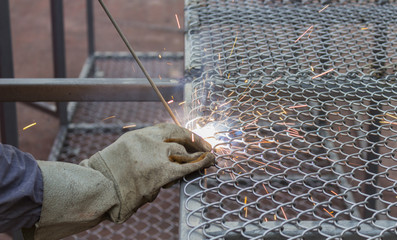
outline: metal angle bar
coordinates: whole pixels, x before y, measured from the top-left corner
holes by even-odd
[[[162,58],[166,58],[174,59],[172,58],[181,59],[185,56],[183,52],[136,52],[136,55],[141,59],[149,58],[150,59],[155,58],[155,59],[159,58],[159,54],[161,54]],[[107,52],[95,52],[95,57],[100,59],[107,58],[122,58],[133,59],[133,56],[128,52],[109,52],[105,51]]]
[[[158,101],[158,98],[149,84],[146,79],[142,78],[133,79],[121,78],[112,79],[104,78],[93,78],[83,79],[75,78],[53,79],[40,79],[3,79],[0,83],[0,101],[28,101],[32,102],[37,101]],[[171,79],[154,79],[155,83],[161,90],[166,99],[174,98],[174,101],[183,101],[183,84]]]
[[[64,31],[63,8],[63,0],[51,0],[50,4],[51,12],[52,41],[53,58],[54,66],[53,64],[54,72],[54,78],[66,78],[66,61]],[[66,125],[68,121],[67,112],[67,103],[63,102],[59,102],[57,105],[57,110],[60,120],[61,125]]]
[[[153,126],[153,124],[136,124],[136,126],[123,129],[123,126],[120,124],[116,124],[98,123],[70,123],[68,127],[68,129],[89,130],[95,130],[99,129],[106,130],[121,130],[121,129],[126,132],[132,130],[140,129],[143,128],[151,126]]]
[[[234,228],[234,227],[243,229],[245,235],[258,236],[266,237],[264,239],[287,239],[287,236],[300,236],[305,239],[326,239],[326,236],[339,236],[343,233],[343,239],[355,240],[356,239],[362,239],[362,236],[375,237],[381,235],[383,239],[395,239],[397,233],[392,229],[396,227],[396,222],[389,220],[377,220],[376,223],[377,227],[370,223],[348,220],[339,220],[336,225],[333,221],[328,222],[310,221],[300,221],[299,224],[293,223],[285,223],[278,221],[264,222],[260,224],[252,224],[243,226],[243,224],[236,222],[229,222],[230,229]],[[230,232],[225,235],[224,232],[215,227],[210,226],[207,228],[203,227],[207,235],[215,237],[220,237],[223,239],[245,239],[237,232]],[[319,228],[321,227],[321,231],[306,231],[306,229]],[[357,231],[345,231],[345,229],[351,229],[356,227]],[[389,231],[383,231],[383,227],[391,230]]]
[[[201,176],[197,171],[187,176],[181,181],[180,188],[180,194],[179,223],[179,239],[182,240],[191,239],[190,231],[191,227],[188,225],[188,221],[195,226],[203,224],[203,220],[201,215],[197,212],[192,213],[186,208],[194,208],[198,209],[203,206],[202,202],[198,201],[193,201],[188,204],[189,206],[186,205],[187,196],[186,191],[193,195],[201,190],[198,184],[189,184],[189,186],[187,181],[193,181],[193,179],[200,178]],[[193,237],[195,239],[205,239],[200,230],[198,234],[197,231]],[[189,218],[190,215],[190,220]]]
[[[93,56],[93,55],[95,51],[95,41],[94,22],[93,2],[93,0],[86,0],[86,5],[87,25],[87,35],[88,51],[88,55],[89,57]]]
[[[60,153],[67,134],[67,126],[60,126],[60,128],[56,137],[54,140],[50,153],[47,160],[50,161],[57,161],[58,158]]]
[[[10,81],[13,81],[14,74],[13,65],[12,47],[11,34],[11,29],[9,9],[9,0],[4,0],[0,2],[0,68],[0,78],[9,78]],[[2,142],[18,147],[17,120],[16,107],[15,103],[9,102],[4,103],[0,104],[0,116],[1,132]]]
[[[335,149],[334,145],[331,141],[327,140],[330,135],[326,130],[320,129],[318,135],[324,138],[324,145],[329,149]],[[348,191],[346,195],[347,195],[347,198],[348,202],[345,201],[345,203],[349,208],[353,207],[351,203],[356,203],[355,199],[351,191]],[[311,105],[315,105],[319,107],[321,107],[321,111],[318,111],[314,110],[315,114],[315,116],[319,116],[321,115],[325,116],[323,111],[326,111],[325,107],[322,106],[322,105],[315,101],[313,101]],[[346,178],[342,177],[341,179],[340,177],[340,182],[343,187],[347,189],[351,189],[352,187]],[[335,170],[338,174],[342,175],[345,173],[343,167],[339,164],[335,164]],[[331,151],[330,152],[330,158],[338,162],[340,160],[338,156],[335,152]],[[354,209],[353,215],[358,217],[362,217],[360,213],[357,209]],[[325,125],[325,120],[319,122],[319,125]]]
[[[94,71],[95,67],[95,57],[93,56],[89,56],[86,60],[83,66],[79,75],[79,78],[86,78]]]

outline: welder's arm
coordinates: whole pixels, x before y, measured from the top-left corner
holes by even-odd
[[[0,144],[0,232],[2,232],[19,229],[23,227],[32,227],[38,220],[40,215],[43,198],[43,183],[41,173],[36,161],[32,155],[23,152],[12,146]]]
[[[36,236],[30,239],[58,239],[84,230],[92,227],[105,219],[118,223],[126,221],[140,206],[155,199],[161,188],[179,179],[185,175],[200,169],[214,164],[214,156],[210,153],[211,147],[203,139],[183,128],[170,124],[162,124],[155,126],[129,132],[120,137],[117,141],[78,165],[63,163],[38,161],[42,171],[44,183],[44,199],[40,221],[31,229],[25,231],[25,236]]]

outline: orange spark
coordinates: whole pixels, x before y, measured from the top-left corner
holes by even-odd
[[[236,164],[237,166],[241,168],[244,172],[248,172],[238,164]]]
[[[269,193],[267,189],[263,183],[262,184],[267,194],[269,194]]]
[[[170,104],[174,102],[174,100],[170,100],[166,103]]]
[[[268,86],[268,85],[273,83],[278,80],[281,79],[281,76],[277,78],[276,79],[271,81],[272,82],[267,83],[266,86]]]
[[[361,30],[367,30],[368,28],[366,26],[365,28],[361,28]]]
[[[232,55],[237,39],[238,35],[237,33],[237,37],[236,35],[235,40],[231,51],[229,57]]]
[[[159,59],[163,58],[162,57],[161,54],[158,55]]]
[[[299,38],[295,40],[295,43],[299,41],[309,30],[313,28],[313,25],[309,27]]]
[[[178,29],[182,29],[181,28],[179,21],[178,16],[179,15],[175,14],[176,22],[177,20]]]
[[[193,142],[195,142],[194,136],[193,132],[191,135],[192,141]]]
[[[397,125],[397,122],[381,121],[379,122],[382,123],[395,125]]]
[[[331,190],[331,194],[332,193],[340,198],[342,198],[342,197],[338,195],[335,191]]]
[[[129,125],[123,126],[123,129],[136,127],[136,124],[133,124]]]
[[[38,123],[35,122],[33,123],[28,125],[23,128],[23,130],[25,130],[36,125]]]
[[[397,117],[392,115],[388,113],[386,113],[386,115],[395,119],[397,119]]]
[[[288,219],[282,206],[281,209],[285,219],[288,220]]]
[[[309,105],[295,105],[297,106],[293,106],[287,107],[291,109],[297,108],[306,107]]]
[[[310,38],[311,34],[313,31],[314,27],[313,27],[310,32],[308,36],[308,40]]]
[[[245,212],[245,217],[247,217],[247,207],[244,208]],[[247,198],[245,195],[244,204],[248,203],[247,202]]]
[[[334,215],[325,208],[323,208],[324,210],[325,211],[331,216],[334,218]]]
[[[117,117],[114,115],[112,116],[110,116],[103,119],[101,120],[103,121],[113,118]]]
[[[314,72],[314,69],[311,65],[310,68],[311,66],[311,71]]]
[[[185,101],[182,102],[177,105],[181,105],[185,104]]]
[[[320,77],[332,71],[334,71],[333,67],[332,69],[330,69],[320,74],[313,77],[311,78],[314,79]]]
[[[310,195],[310,199],[311,199],[314,206],[315,206],[315,204],[313,199]]]
[[[323,11],[327,8],[328,8],[329,5],[326,5],[323,9],[319,10],[319,13]]]
[[[265,216],[265,222],[268,222],[268,220]],[[396,198],[397,198],[397,197],[396,196]]]
[[[162,78],[160,74],[158,76],[161,81],[162,79]]]
[[[173,64],[171,62],[167,62],[166,64],[172,66]]]
[[[290,128],[289,127],[286,131],[292,136],[303,138],[305,138],[303,136],[299,135],[299,133],[296,129]]]
[[[261,162],[256,160],[250,159],[249,160],[258,164],[265,165],[269,167],[273,168],[277,170],[281,170],[282,169],[273,166],[266,163]],[[245,171],[244,168],[243,170]]]

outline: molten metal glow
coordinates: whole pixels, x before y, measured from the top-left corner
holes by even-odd
[[[35,122],[31,124],[24,127],[23,130],[25,130],[36,125],[38,123]]]
[[[330,69],[320,74],[313,77],[311,78],[314,79],[320,77],[332,71],[334,71],[333,67],[332,69]]]
[[[195,133],[207,141],[213,148],[217,145],[223,142],[225,142],[218,138],[220,137],[215,136],[221,131],[225,131],[226,129],[226,127],[216,122],[211,122],[209,123],[203,127],[198,127],[198,128],[191,131]]]
[[[309,27],[299,38],[295,40],[295,43],[299,41],[305,34],[313,28],[313,25]]]
[[[101,120],[103,121],[117,117],[114,115],[107,117]]]
[[[323,11],[330,6],[328,5],[325,6],[325,7],[320,10],[319,9],[319,13]]]
[[[178,29],[181,29],[180,22],[179,24],[179,19],[177,14],[175,14],[176,22],[177,20]]]

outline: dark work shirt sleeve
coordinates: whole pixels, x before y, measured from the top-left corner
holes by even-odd
[[[30,154],[23,152],[12,146],[0,144],[0,232],[31,227],[38,221],[40,216],[43,198],[43,181],[41,172],[35,159]]]

